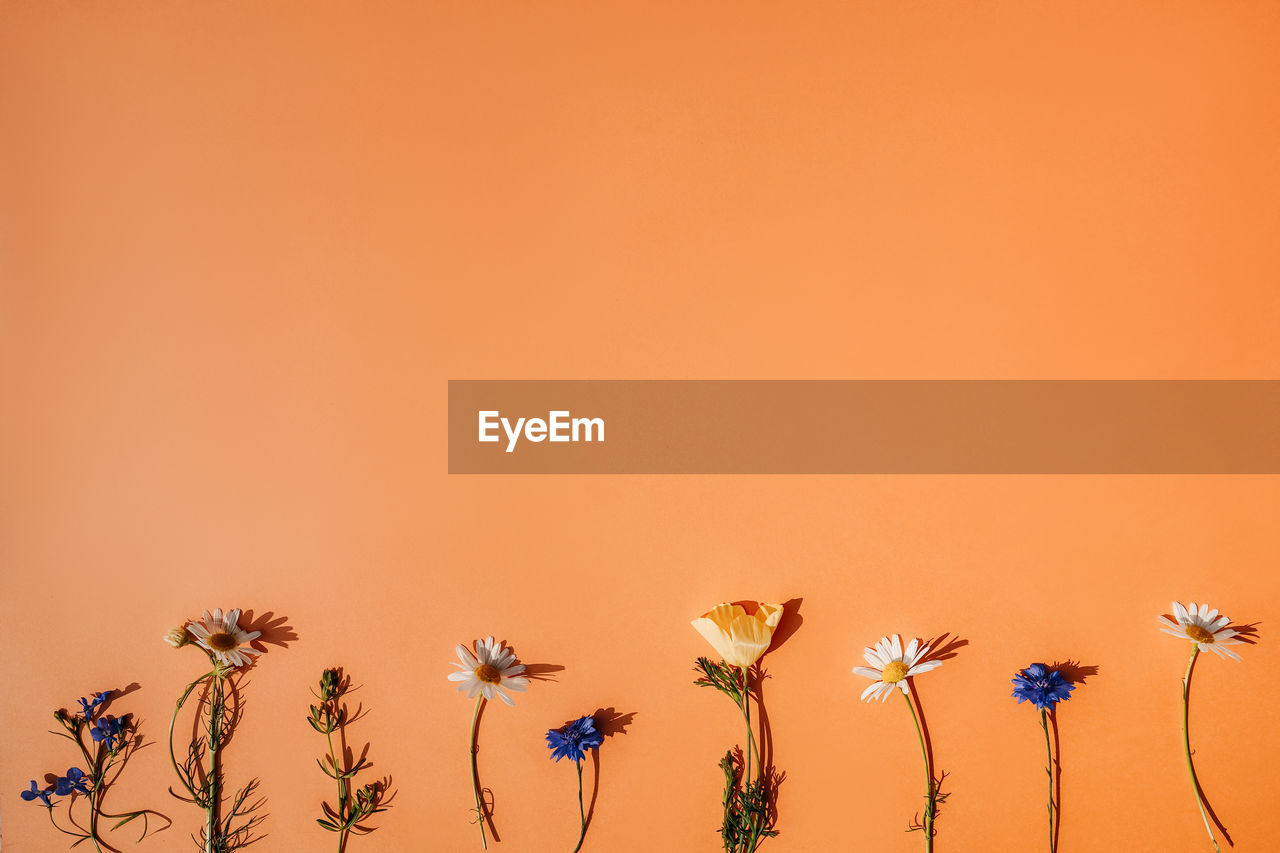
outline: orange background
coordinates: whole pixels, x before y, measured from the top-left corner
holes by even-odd
[[[606,742],[590,851],[717,850],[719,753],[742,737],[732,704],[690,684],[692,659],[707,650],[687,620],[724,598],[803,599],[801,628],[769,659],[768,707],[783,784],[777,851],[917,851],[922,838],[902,832],[922,793],[915,736],[902,703],[860,705],[859,649],[885,633],[961,635],[970,645],[917,684],[952,795],[939,820],[938,851],[1041,850],[1044,831],[1042,743],[1035,712],[1008,699],[1011,672],[1035,660],[1071,656],[1101,669],[1061,712],[1064,773],[1062,850],[1208,850],[1180,756],[1178,692],[1187,647],[1156,631],[1171,598],[1206,600],[1264,631],[1241,663],[1202,662],[1192,728],[1204,786],[1243,851],[1272,850],[1279,658],[1267,635],[1277,592],[1276,477],[447,477],[447,378],[1275,378],[1277,361],[1279,15],[1266,3],[253,3],[6,2],[0,8],[0,164],[3,404],[0,814],[6,851],[63,850],[39,810],[16,797],[28,779],[71,762],[47,714],[96,688],[141,684],[120,703],[158,741],[180,686],[201,671],[199,654],[163,647],[161,633],[206,607],[242,607],[286,617],[299,639],[268,653],[251,677],[246,718],[225,765],[232,784],[260,775],[271,813],[259,852],[331,849],[313,820],[331,785],[313,764],[323,742],[302,719],[321,668],[344,665],[373,713],[352,730],[400,796],[355,851],[478,850],[468,816],[467,703],[445,679],[454,644],[492,633],[513,642],[522,660],[565,668],[483,719],[481,771],[496,795],[500,851],[568,851],[577,835],[572,768],[548,762],[542,732],[599,706],[636,714],[629,731]],[[201,814],[169,798],[167,756],[160,744],[140,752],[109,803],[161,809],[176,823],[137,849],[184,851]]]

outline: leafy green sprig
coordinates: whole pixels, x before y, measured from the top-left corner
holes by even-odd
[[[694,671],[701,673],[693,684],[714,689],[729,697],[743,714],[747,730],[747,744],[745,748],[728,750],[718,764],[724,776],[723,817],[720,832],[724,850],[728,853],[753,853],[764,839],[778,835],[773,826],[771,773],[767,772],[756,742],[750,719],[750,683],[747,668],[731,666],[723,661],[715,662],[706,657],[698,657]],[[752,753],[758,765],[758,774],[752,779]]]
[[[320,769],[337,783],[337,799],[332,807],[327,801],[322,802],[324,817],[316,819],[319,826],[338,835],[337,851],[343,853],[351,834],[372,831],[361,826],[361,822],[373,815],[385,811],[384,798],[385,786],[380,782],[371,782],[357,788],[352,781],[357,774],[373,765],[362,755],[356,760],[346,756],[340,762],[333,736],[336,731],[340,736],[340,741],[345,742],[345,726],[361,716],[360,708],[352,716],[343,698],[351,690],[350,679],[337,668],[323,670],[319,683],[319,693],[312,692],[320,701],[320,705],[311,705],[308,722],[314,730],[326,737],[329,752],[321,759],[316,759]]]

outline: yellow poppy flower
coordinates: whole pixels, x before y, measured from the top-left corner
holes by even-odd
[[[783,605],[759,603],[755,613],[749,615],[741,605],[725,603],[716,606],[711,611],[692,621],[693,627],[708,641],[727,664],[739,667],[748,667],[755,663],[769,648],[774,630],[778,625],[783,612]]]

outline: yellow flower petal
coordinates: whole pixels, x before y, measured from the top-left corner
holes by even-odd
[[[749,615],[741,605],[725,603],[717,606],[691,623],[727,664],[740,667],[750,666],[766,652],[771,642],[773,631],[781,619],[783,606],[779,604],[758,604],[756,613]]]

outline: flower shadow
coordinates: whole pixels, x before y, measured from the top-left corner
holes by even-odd
[[[596,730],[606,738],[611,738],[627,734],[627,728],[633,723],[637,712],[620,713],[611,705],[607,708],[599,708],[590,715]],[[593,785],[586,818],[586,827],[588,831],[593,820],[601,781],[601,768],[600,751],[598,747],[591,750],[593,771]]]
[[[520,674],[532,681],[544,681],[553,682],[558,681],[554,674],[564,671],[565,667],[561,665],[547,664],[525,664],[525,670]]]
[[[1097,676],[1100,668],[1096,665],[1085,665],[1073,659],[1056,660],[1055,662],[1046,665],[1049,671],[1058,671],[1067,682],[1074,685],[1085,685],[1089,678]]]
[[[257,616],[254,610],[250,609],[242,612],[239,622],[241,629],[250,632],[257,631],[261,635],[250,643],[260,651],[267,651],[267,646],[274,646],[280,648],[288,648],[291,643],[299,639],[297,633],[288,623],[288,617],[278,616],[272,611],[266,611]]]

